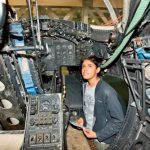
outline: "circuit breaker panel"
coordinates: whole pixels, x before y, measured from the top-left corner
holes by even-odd
[[[23,149],[26,150],[34,150],[32,149],[41,150],[62,150],[63,148],[63,115],[62,108],[61,95],[57,93],[58,94],[41,94],[37,96],[32,96],[29,98],[29,102],[27,114],[24,141]]]

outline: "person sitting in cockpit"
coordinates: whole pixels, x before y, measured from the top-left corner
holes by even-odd
[[[96,56],[91,56],[84,58],[81,62],[81,71],[83,79],[87,81],[83,84],[83,115],[75,122],[80,126],[86,126],[82,128],[81,128],[86,138],[91,139],[93,139],[96,146],[98,150],[100,150],[107,149],[109,146],[113,141],[118,132],[121,127],[124,120],[124,115],[121,104],[120,103],[118,99],[118,95],[116,91],[100,77],[97,75],[100,73],[99,60]],[[83,143],[79,145],[82,147]],[[81,143],[80,140],[79,143]],[[83,149],[85,148],[80,148]]]

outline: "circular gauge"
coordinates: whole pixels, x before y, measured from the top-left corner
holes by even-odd
[[[144,68],[145,72],[145,76],[147,80],[150,80],[150,65],[148,65]]]
[[[61,48],[60,45],[57,45],[56,48],[57,49],[59,50]]]
[[[1,92],[5,90],[5,86],[0,80],[0,92]]]
[[[69,50],[73,49],[73,45],[69,44],[68,47]]]
[[[65,49],[68,47],[66,45],[62,45],[62,48]]]
[[[147,88],[146,91],[146,95],[148,98],[149,100],[150,98],[150,88]]]
[[[41,104],[41,111],[49,111],[50,109],[50,102],[48,101],[43,101]]]

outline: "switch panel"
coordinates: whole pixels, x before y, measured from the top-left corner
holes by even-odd
[[[37,96],[30,96],[29,98],[29,102],[27,108],[25,135],[23,149],[26,150],[35,150],[33,149],[40,150],[51,150],[49,149],[56,150],[63,150],[63,114],[61,98],[61,94],[55,93],[57,94],[41,94]]]

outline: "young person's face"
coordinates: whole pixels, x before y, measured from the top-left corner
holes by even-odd
[[[95,65],[92,61],[88,60],[84,60],[82,64],[82,71],[81,69],[82,76],[84,79],[89,80],[94,78],[97,77],[98,72],[99,74],[100,68]]]

